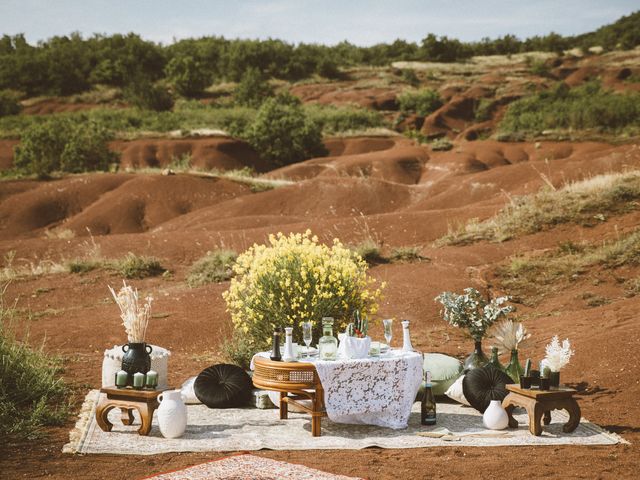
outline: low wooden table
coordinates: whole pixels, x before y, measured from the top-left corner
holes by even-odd
[[[321,436],[321,418],[327,415],[324,403],[324,391],[314,365],[306,362],[290,362],[274,361],[256,356],[254,363],[255,368],[252,380],[256,388],[280,392],[280,419],[288,419],[288,404],[291,404],[312,416],[312,436]]]
[[[130,425],[134,422],[133,410],[137,409],[140,415],[142,424],[138,430],[139,435],[147,436],[151,430],[153,414],[159,405],[157,397],[164,390],[138,390],[130,388],[121,388],[123,389],[105,387],[101,389],[101,393],[105,393],[107,397],[102,397],[96,408],[95,416],[98,424],[102,430],[108,432],[112,430],[113,425],[108,419],[108,413],[114,408],[121,408],[121,420],[124,425]]]
[[[542,432],[541,420],[548,426],[551,421],[551,411],[555,409],[565,409],[569,414],[569,420],[563,427],[564,433],[570,433],[578,427],[581,417],[581,410],[576,400],[573,396],[577,390],[562,386],[548,390],[541,390],[537,388],[523,389],[517,384],[507,384],[506,389],[510,392],[503,401],[502,405],[509,417],[509,426],[517,429],[518,423],[512,416],[513,409],[517,406],[526,408],[529,418],[529,431],[536,436],[540,436]]]

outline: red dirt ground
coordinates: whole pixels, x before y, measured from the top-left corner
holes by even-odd
[[[566,239],[596,242],[637,228],[640,216],[636,211],[609,219],[592,228],[568,225],[503,243],[435,248],[431,243],[452,227],[471,218],[488,218],[514,196],[536,191],[549,181],[555,186],[601,173],[640,167],[640,150],[634,145],[613,146],[600,143],[505,144],[491,141],[459,142],[450,152],[433,152],[402,138],[329,139],[330,157],[311,160],[266,174],[300,180],[294,184],[258,194],[232,181],[187,175],[129,174],[96,174],[73,176],[47,182],[3,181],[0,185],[0,252],[7,268],[7,252],[14,252],[12,267],[18,269],[56,264],[87,255],[96,248],[85,235],[88,226],[103,256],[114,259],[129,251],[156,256],[173,275],[130,282],[157,299],[148,340],[171,349],[170,382],[176,385],[220,358],[220,342],[230,332],[230,321],[221,297],[227,283],[189,289],[184,280],[191,263],[212,248],[223,246],[241,250],[275,232],[302,231],[309,227],[325,241],[337,236],[349,244],[373,237],[385,247],[418,245],[429,261],[375,266],[370,273],[388,284],[381,314],[411,319],[415,348],[464,356],[471,350],[469,341],[441,320],[433,297],[444,290],[459,290],[469,285],[496,290],[493,268],[512,254],[553,248]],[[634,278],[639,271],[595,272],[550,294],[535,308],[519,308],[534,338],[522,355],[539,359],[552,334],[570,338],[577,353],[562,379],[578,388],[584,417],[624,436],[632,445],[593,447],[448,448],[397,450],[257,452],[264,456],[291,461],[337,473],[372,478],[636,478],[640,460],[640,382],[638,375],[638,297],[627,297],[617,277]],[[46,338],[46,350],[63,355],[68,365],[63,377],[75,387],[77,407],[89,388],[100,387],[102,351],[124,341],[122,328],[106,287],[120,283],[120,278],[102,270],[83,275],[57,274],[24,276],[10,283],[5,300],[22,311],[19,328],[30,330],[30,342],[37,344]],[[47,438],[17,445],[0,445],[1,478],[44,477],[67,479],[137,478],[217,458],[223,454],[169,454],[150,457],[101,455],[75,456],[60,453],[75,419],[71,418],[64,427],[47,429]],[[581,296],[586,291],[605,296],[611,303],[590,308]],[[161,141],[163,151],[178,151],[183,145]],[[382,334],[377,324],[372,335]]]

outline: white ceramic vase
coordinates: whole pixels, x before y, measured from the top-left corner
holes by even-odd
[[[353,337],[347,335],[345,338],[345,344],[346,353],[348,358],[357,359],[367,358],[368,356],[371,344],[371,338],[367,336],[363,338]]]
[[[404,320],[400,323],[402,324],[403,332],[403,342],[402,351],[405,352],[411,352],[414,350],[413,349],[410,336],[409,326],[409,322],[408,320]]]
[[[485,411],[483,415],[483,424],[487,429],[496,430],[502,430],[507,428],[509,422],[508,415],[504,408],[502,406],[502,402],[499,400],[491,400],[490,404]]]
[[[157,417],[161,434],[166,438],[177,438],[183,435],[187,424],[187,409],[182,399],[180,390],[170,390],[162,392],[157,398],[160,404],[157,411],[158,413]]]
[[[284,352],[282,355],[282,362],[295,362],[297,359],[294,349],[292,339],[292,335],[293,327],[285,327],[285,345]]]

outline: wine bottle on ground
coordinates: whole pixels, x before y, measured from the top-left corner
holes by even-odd
[[[431,384],[431,375],[430,371],[426,371],[424,375],[423,388],[423,395],[421,403],[421,425],[436,425],[436,403]]]

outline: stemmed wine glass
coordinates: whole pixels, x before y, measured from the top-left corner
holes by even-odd
[[[302,323],[303,331],[303,340],[307,348],[306,349],[306,357],[309,358],[310,356],[310,347],[312,340],[312,322],[310,321],[306,321]]]
[[[392,339],[393,336],[392,331],[393,319],[389,318],[390,319],[383,319],[384,332],[384,336],[386,340],[388,347],[388,351],[390,352],[391,351],[391,347],[390,343]]]

